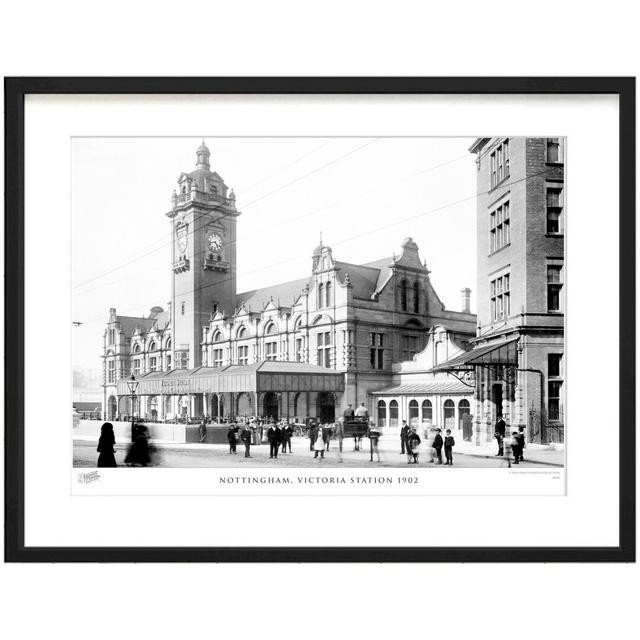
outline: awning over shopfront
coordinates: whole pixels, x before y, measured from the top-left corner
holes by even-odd
[[[506,365],[518,365],[517,343],[519,338],[514,338],[509,340],[480,347],[475,348],[437,366],[431,369],[432,372],[442,372],[473,371],[475,366]]]
[[[135,395],[184,395],[202,393],[289,391],[340,392],[344,391],[344,375],[340,372],[310,364],[294,362],[263,361],[248,365],[229,365],[220,368],[202,367],[189,370],[174,370],[167,372],[149,373],[137,379],[139,384]],[[126,380],[120,380],[117,385],[118,395],[131,395]]]

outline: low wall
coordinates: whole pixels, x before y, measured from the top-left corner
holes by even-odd
[[[144,422],[145,426],[149,429],[150,438],[154,440],[185,443],[186,441],[186,429],[185,425]],[[79,426],[73,428],[73,436],[92,437],[98,442],[103,421],[87,420],[80,420]],[[127,422],[111,421],[117,442],[131,442],[131,422]]]

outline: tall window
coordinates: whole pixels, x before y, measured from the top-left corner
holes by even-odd
[[[212,354],[212,363],[213,367],[218,368],[222,367],[223,361],[223,349],[213,349]]]
[[[549,312],[561,312],[561,293],[563,285],[562,278],[562,265],[549,265],[547,268],[547,308]]]
[[[490,253],[494,252],[509,244],[510,244],[510,206],[509,202],[505,202],[490,213]]]
[[[322,308],[324,304],[324,286],[321,282],[318,286],[318,301],[317,306],[318,308]]]
[[[327,282],[325,286],[325,305],[326,307],[330,307],[332,303],[331,297],[332,287],[331,282]]]
[[[176,365],[178,369],[188,369],[188,351],[176,351]]]
[[[546,148],[547,163],[563,163],[563,151],[560,138],[547,138],[547,150]]]
[[[331,332],[323,332],[316,335],[317,347],[317,364],[324,367],[331,368]]]
[[[490,282],[491,310],[491,316],[494,321],[508,318],[510,314],[510,277],[508,273],[495,279]]]
[[[171,354],[167,354],[166,357],[166,366],[167,370],[171,370],[172,366],[172,359]]]
[[[395,400],[391,400],[389,404],[389,426],[394,427],[398,425],[398,402]]]
[[[295,343],[295,347],[296,361],[301,362],[302,362],[304,357],[303,348],[303,339],[301,338],[296,338]]]
[[[134,359],[133,368],[133,373],[136,377],[140,376],[141,370],[141,362],[139,358]]]
[[[407,311],[407,281],[403,280],[400,285],[400,295],[401,311]]]
[[[510,176],[509,153],[509,140],[504,140],[501,144],[497,146],[491,154],[491,189]]]
[[[154,372],[157,371],[157,358],[155,357],[150,357],[149,362],[149,366],[150,372]]]
[[[115,342],[115,329],[110,329],[108,333],[109,338],[108,339],[108,343],[109,345],[113,345]]]
[[[377,415],[378,427],[382,427],[386,425],[386,402],[382,399],[378,401],[377,408]]]
[[[419,348],[419,336],[410,334],[406,334],[402,336],[403,356],[403,360],[408,360],[412,359],[414,355],[418,352]]]
[[[382,370],[384,365],[384,360],[383,356],[384,350],[383,348],[384,344],[384,334],[380,333],[370,333],[370,368],[375,369]]]
[[[108,363],[108,373],[107,380],[109,384],[111,384],[115,383],[115,361],[111,359]]]
[[[277,360],[278,353],[277,352],[277,342],[276,341],[270,342],[265,343],[265,359],[268,360],[273,361]]]
[[[547,234],[559,234],[563,233],[563,222],[562,218],[563,210],[563,188],[549,187],[547,189]]]
[[[409,424],[413,424],[417,422],[419,417],[419,405],[417,400],[414,399],[409,402],[408,410]]]
[[[561,391],[563,382],[562,365],[562,354],[548,354],[548,417],[550,421],[558,421],[562,419],[561,414]]]
[[[420,284],[416,281],[413,286],[414,291],[413,306],[413,310],[416,314],[420,312]]]
[[[433,410],[431,400],[425,399],[422,404],[422,422],[431,422],[433,415]]]
[[[238,346],[238,365],[244,365],[248,364],[248,349],[249,349],[248,345]]]

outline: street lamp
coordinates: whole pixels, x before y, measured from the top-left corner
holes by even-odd
[[[135,438],[135,416],[134,405],[135,395],[139,382],[136,380],[134,375],[132,374],[130,379],[126,381],[128,387],[130,391],[131,399],[131,410],[132,414],[131,419],[132,420],[131,427],[131,442],[134,442]]]

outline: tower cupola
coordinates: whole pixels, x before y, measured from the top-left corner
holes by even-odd
[[[197,169],[203,169],[210,170],[210,165],[209,161],[210,155],[210,151],[206,145],[203,140],[201,145],[197,149],[196,153],[197,159]]]

